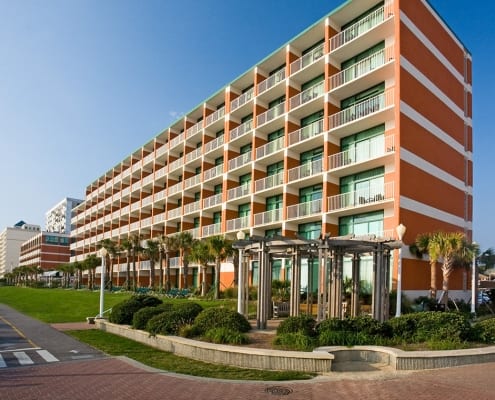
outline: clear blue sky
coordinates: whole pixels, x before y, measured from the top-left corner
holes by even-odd
[[[229,0],[142,0],[0,0],[0,231],[20,220],[44,225],[44,213],[64,197],[84,198],[85,187],[188,111],[340,4],[342,0]],[[495,2],[488,1],[475,5],[464,0],[431,0],[430,2],[471,51],[474,61],[474,117],[475,173],[474,236],[483,249],[495,246],[492,230],[495,220],[492,204],[495,191],[493,182],[495,137],[489,118],[495,114],[492,107],[495,88],[493,76],[495,32],[492,19],[495,14]]]

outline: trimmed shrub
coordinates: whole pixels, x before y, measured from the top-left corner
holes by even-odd
[[[277,334],[273,341],[273,345],[279,349],[295,351],[311,351],[315,347],[316,339],[307,335],[300,331],[298,332],[290,332],[281,334]]]
[[[489,318],[491,319],[486,319],[474,325],[480,331],[478,336],[480,341],[487,344],[495,344],[495,318]]]
[[[202,310],[202,308],[199,304],[191,302],[186,303],[179,303],[174,305],[171,311],[167,311],[160,314],[156,315],[149,320],[146,326],[146,330],[152,335],[162,334],[165,335],[178,335],[183,326],[192,324],[197,316]]]
[[[134,313],[132,321],[132,328],[137,329],[145,329],[148,321],[154,316],[162,313],[167,311],[171,311],[173,307],[171,303],[164,303],[154,307],[145,307],[140,309]]]
[[[246,334],[230,328],[224,327],[215,327],[207,330],[204,335],[203,338],[211,342],[219,344],[248,344],[249,340]]]
[[[293,316],[289,317],[281,322],[277,329],[277,335],[282,335],[292,333],[300,333],[303,335],[310,337],[315,336],[315,328],[316,322],[314,318],[310,315],[306,314],[302,314],[298,316]]]
[[[242,332],[248,332],[251,328],[250,324],[244,316],[233,310],[222,308],[210,308],[201,312],[197,317],[194,323],[194,326],[199,334],[201,335],[205,334],[208,330],[215,328],[226,328],[233,331]]]
[[[118,324],[122,324],[131,325],[133,320],[133,314],[142,308],[147,307],[153,307],[163,303],[161,300],[154,296],[142,295],[136,295],[128,299],[115,305],[112,310],[109,316],[109,322]]]

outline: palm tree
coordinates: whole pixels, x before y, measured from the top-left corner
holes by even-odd
[[[150,265],[150,274],[149,287],[154,290],[155,286],[155,262],[157,261],[160,254],[160,250],[159,243],[155,240],[149,238],[146,242],[146,246],[142,250],[143,254],[149,259]]]
[[[435,236],[435,240],[437,243],[440,257],[443,259],[442,267],[443,283],[442,281],[443,297],[443,302],[446,308],[448,307],[448,301],[449,279],[454,267],[454,262],[457,256],[458,258],[465,250],[466,242],[464,234],[459,232],[438,232]]]
[[[131,241],[127,238],[125,238],[121,241],[120,246],[120,247],[126,254],[126,275],[125,290],[130,291],[131,287],[130,282],[131,284],[130,269],[130,261],[132,253],[132,245]]]
[[[189,255],[193,242],[193,238],[190,232],[181,232],[173,236],[176,244],[176,248],[179,250],[183,268],[183,288],[187,288],[188,284],[187,281],[188,273]]]
[[[201,269],[202,280],[201,281],[201,296],[206,296],[206,275],[208,263],[214,261],[214,257],[210,251],[210,247],[206,241],[202,240],[195,240],[192,246],[190,255],[189,256],[190,260],[198,263]]]
[[[132,284],[133,291],[137,291],[137,280],[136,261],[138,256],[141,252],[142,251],[141,242],[141,236],[137,234],[134,234],[130,236],[129,241],[131,242],[132,266],[133,273]]]
[[[106,275],[105,284],[111,291],[113,282],[113,261],[116,256],[118,252],[118,246],[113,240],[109,239],[103,239],[99,244],[98,248],[105,248],[107,251],[107,256],[110,261],[105,263],[106,267]]]
[[[73,264],[75,269],[77,272],[77,280],[76,289],[80,289],[82,283],[83,273],[83,272],[85,268],[84,264],[78,261],[75,261]]]
[[[163,265],[165,260],[166,278],[165,287],[165,291],[170,290],[170,278],[169,257],[169,253],[174,249],[173,236],[160,235],[157,239],[158,244],[159,248],[159,291],[162,292],[164,284],[164,270]]]
[[[417,251],[421,254],[427,254],[429,258],[430,268],[430,298],[436,299],[437,289],[436,279],[437,267],[437,263],[439,256],[439,249],[438,244],[436,240],[436,235],[433,233],[423,233],[425,234],[420,234],[416,237],[415,244]]]
[[[88,271],[88,286],[90,290],[93,290],[94,286],[95,275],[96,267],[100,265],[101,265],[101,259],[99,258],[94,254],[91,254],[87,256],[87,257],[83,262],[84,266]]]
[[[215,293],[214,298],[217,299],[219,298],[220,284],[221,262],[225,260],[227,257],[232,256],[234,252],[231,241],[222,236],[216,236],[208,237],[207,241],[211,253],[215,260]]]

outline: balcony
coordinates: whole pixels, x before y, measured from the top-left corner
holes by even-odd
[[[154,216],[153,217],[153,224],[155,224],[160,223],[165,221],[165,217],[166,213],[161,213]]]
[[[222,204],[222,194],[220,193],[215,195],[214,195],[207,198],[203,199],[203,209],[204,209],[216,206]]]
[[[361,102],[355,104],[339,112],[329,116],[330,132],[338,137],[347,135],[351,127],[348,125],[352,124],[352,131],[359,131],[394,118],[393,112],[394,100],[394,89],[390,88],[384,92]],[[388,114],[384,111],[390,111]]]
[[[149,195],[151,196],[148,196],[142,200],[142,207],[145,207],[152,204],[153,199],[153,195]]]
[[[312,201],[301,203],[287,207],[287,219],[292,219],[310,216],[316,215],[322,212],[322,199],[318,199]]]
[[[248,102],[253,99],[254,89],[255,88],[252,88],[242,94],[238,97],[231,101],[230,105],[231,109],[231,113],[232,112],[236,110]]]
[[[278,71],[274,74],[270,76],[266,79],[258,84],[257,87],[257,94],[259,95],[265,92],[276,85],[278,83],[284,80],[285,78],[285,68],[282,68],[282,69]]]
[[[239,156],[232,159],[228,162],[229,171],[239,168],[251,162],[252,160],[252,153],[253,152],[249,151],[245,153],[240,155]]]
[[[122,191],[122,197],[124,197],[130,194],[131,189],[132,188],[128,187],[123,190]]]
[[[177,218],[180,218],[182,214],[182,207],[177,207],[177,208],[170,210],[167,213],[167,219],[169,220]]]
[[[257,127],[259,127],[267,123],[284,114],[285,112],[285,101],[269,109],[265,112],[257,116]]]
[[[201,201],[197,200],[199,201],[197,201],[187,204],[184,205],[184,214],[187,214],[195,212],[200,210]]]
[[[205,144],[204,149],[205,149],[205,153],[207,153],[214,150],[218,148],[224,144],[224,135],[222,135],[209,142]]]
[[[290,64],[290,74],[292,75],[317,61],[324,55],[324,43],[318,46],[309,52],[298,59],[294,61]]]
[[[156,156],[157,158],[163,155],[167,152],[167,146],[165,145],[163,145],[157,149],[156,152]]]
[[[201,174],[198,174],[189,178],[184,181],[184,189],[186,189],[192,187],[201,183]]]
[[[133,184],[132,183],[131,190],[133,192],[135,192],[140,190],[142,185],[140,181],[137,182]]]
[[[203,123],[204,122],[200,121],[194,125],[186,130],[186,136],[184,136],[188,139],[195,135],[197,133],[201,131]]]
[[[184,132],[174,138],[170,140],[169,144],[169,148],[172,149],[176,147],[180,144],[184,142],[185,136]]]
[[[143,187],[148,185],[152,183],[154,180],[154,176],[151,172],[151,174],[145,177],[142,181],[142,185]]]
[[[371,186],[366,189],[349,192],[329,197],[328,200],[328,210],[329,212],[358,207],[363,208],[372,209],[375,204],[394,199],[394,182],[390,182],[384,184]]]
[[[284,148],[284,137],[280,137],[257,148],[256,149],[256,159],[260,159],[261,158],[269,155]]]
[[[164,200],[166,196],[166,189],[164,189],[159,192],[157,192],[154,196],[154,197],[153,201],[156,202],[162,200]]]
[[[167,173],[167,169],[166,165],[155,172],[155,179],[158,180],[158,179],[164,177]]]
[[[221,223],[217,223],[213,224],[202,227],[202,237],[204,237],[218,235],[221,233]]]
[[[323,95],[324,91],[324,81],[322,81],[307,89],[306,89],[297,95],[290,98],[290,109],[292,110],[297,107],[306,103]]]
[[[200,147],[188,153],[187,153],[185,157],[186,163],[190,162],[202,156],[202,148]]]
[[[204,172],[204,181],[206,181],[214,178],[223,174],[223,164],[221,164],[209,169]]]
[[[330,55],[335,61],[340,62],[347,59],[371,46],[384,38],[393,34],[393,1],[387,0],[384,6],[376,10],[351,26],[340,32],[330,39]]]
[[[253,120],[249,120],[235,128],[230,131],[230,141],[232,141],[237,138],[242,136],[251,131],[253,126]]]
[[[168,188],[168,196],[170,196],[179,192],[182,190],[182,182],[180,182]]]
[[[283,172],[279,172],[279,173],[265,177],[266,178],[259,179],[255,181],[255,192],[257,193],[261,191],[270,189],[283,184]]]
[[[291,169],[288,172],[288,181],[291,182],[306,178],[320,174],[323,170],[323,160],[319,159],[302,165]]]
[[[240,186],[233,188],[229,189],[227,193],[227,200],[231,200],[239,198],[250,194],[250,190],[251,186],[249,182],[248,184],[244,184]]]
[[[184,163],[184,158],[182,157],[176,160],[171,163],[170,162],[169,169],[169,173],[170,173],[182,167]]]
[[[388,135],[386,136],[380,135],[361,142],[354,148],[329,156],[329,165],[331,170],[342,169],[346,170],[337,176],[348,175],[357,172],[352,169],[352,166],[359,164],[365,163],[382,158],[384,156],[391,154],[395,151],[395,139],[394,135]],[[376,165],[371,165],[368,167],[372,168],[379,165],[377,162]],[[362,169],[361,165],[358,169]]]
[[[237,231],[241,229],[245,229],[249,228],[249,222],[250,218],[249,216],[246,216],[238,218],[235,219],[227,220],[227,231]]]
[[[200,239],[200,228],[195,228],[184,231],[190,233],[193,239]]]
[[[225,107],[223,107],[217,110],[213,113],[206,117],[206,123],[205,125],[206,127],[210,125],[224,117],[225,113]]]
[[[324,131],[323,126],[323,120],[319,120],[315,122],[289,134],[289,146],[300,142],[320,134]]]
[[[150,227],[152,224],[152,217],[148,217],[141,220],[141,228]]]
[[[144,157],[143,161],[143,165],[145,165],[153,161],[155,157],[154,153],[152,151],[151,153]]]
[[[395,54],[393,45],[378,51],[370,56],[330,77],[330,94],[337,99],[341,99],[346,98],[367,88],[378,84],[385,81],[393,75],[393,66]],[[360,78],[366,77],[365,80]]]
[[[282,209],[278,209],[270,210],[265,212],[259,213],[254,215],[254,222],[255,226],[269,224],[269,223],[280,222],[282,219]]]

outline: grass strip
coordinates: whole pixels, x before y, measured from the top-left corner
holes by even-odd
[[[67,333],[79,340],[107,354],[114,356],[125,356],[151,367],[166,371],[195,376],[223,379],[240,380],[274,381],[297,380],[310,379],[316,375],[310,373],[287,371],[275,371],[251,369],[247,369],[203,362],[177,356],[171,353],[161,351],[117,335],[94,329],[89,330],[69,331]]]

